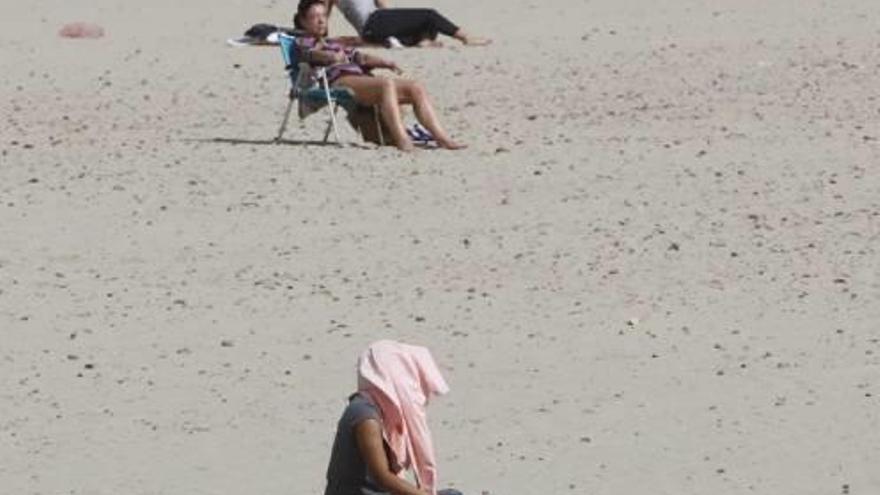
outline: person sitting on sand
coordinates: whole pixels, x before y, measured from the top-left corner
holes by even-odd
[[[412,46],[439,46],[442,44],[436,39],[439,33],[454,38],[466,45],[475,46],[489,44],[490,40],[470,35],[432,8],[391,8],[388,0],[325,0],[328,16],[331,12],[334,5],[338,7],[348,21],[356,30],[362,39],[368,43],[385,44],[391,47]]]
[[[311,65],[326,67],[328,80],[332,86],[349,88],[353,93],[356,103],[366,106],[378,105],[383,119],[391,134],[395,145],[401,150],[410,151],[415,147],[404,127],[401,115],[400,104],[411,104],[417,119],[434,137],[439,146],[448,149],[458,149],[466,147],[452,140],[441,127],[427,92],[422,84],[411,80],[370,75],[370,70],[380,68],[389,69],[398,74],[402,72],[394,62],[364,53],[353,48],[327,40],[327,18],[324,0],[300,0],[294,20],[295,24],[305,31],[306,36],[296,38],[302,59]]]
[[[437,490],[437,471],[431,435],[427,425],[425,409],[431,397],[447,393],[449,388],[427,348],[386,340],[372,343],[360,356],[357,367],[357,392],[349,396],[348,403],[339,421],[327,471],[327,483],[324,495],[462,495],[456,490]],[[411,469],[415,475],[416,485],[399,475],[405,469]]]

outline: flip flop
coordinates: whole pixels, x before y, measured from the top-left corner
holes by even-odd
[[[408,135],[414,142],[427,144],[436,141],[433,135],[426,129],[420,124],[417,123],[406,129]]]

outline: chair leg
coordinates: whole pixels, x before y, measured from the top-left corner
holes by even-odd
[[[330,91],[329,84],[326,76],[326,72],[322,71],[321,76],[322,81],[325,94],[327,101],[328,110],[330,113],[331,123],[335,138],[337,143],[340,144],[341,140],[338,131],[337,127],[334,102],[331,96]],[[326,143],[326,136],[325,141]]]
[[[373,108],[374,118],[379,139],[380,143],[380,146],[385,146],[384,134],[382,128],[379,115],[379,111],[378,106],[374,105]]]
[[[323,143],[327,143],[328,142],[330,133],[333,128],[333,120],[331,119],[332,120],[328,120],[327,124],[323,138]],[[335,112],[335,108],[334,107],[331,111],[331,115]],[[328,106],[328,110],[330,108],[329,104]],[[338,134],[337,136],[337,143],[338,141]],[[338,103],[335,105],[338,106]]]
[[[285,112],[283,120],[280,127],[277,135],[274,140],[278,144],[281,140],[286,128],[292,108],[294,102],[294,98],[289,98],[288,104]]]

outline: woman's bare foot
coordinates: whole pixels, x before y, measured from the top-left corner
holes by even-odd
[[[462,29],[458,29],[452,36],[454,38],[458,40],[467,46],[484,46],[489,44],[493,41],[488,38],[473,36],[467,32]]]
[[[492,40],[488,38],[478,37],[467,35],[462,39],[462,43],[467,46],[485,46],[491,44]]]
[[[415,146],[411,139],[406,139],[406,141],[403,141],[398,144],[397,145],[398,150],[402,151],[403,152],[411,152],[415,151]]]
[[[445,149],[452,150],[457,150],[467,148],[466,144],[456,142],[450,139],[437,139],[438,146]]]

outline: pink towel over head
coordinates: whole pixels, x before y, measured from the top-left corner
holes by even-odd
[[[377,404],[382,416],[385,439],[401,468],[413,468],[420,487],[436,494],[437,480],[436,460],[430,431],[427,424],[426,407],[431,396],[446,394],[449,389],[428,348],[386,340],[372,343],[360,356],[358,364],[358,390],[368,395]]]

